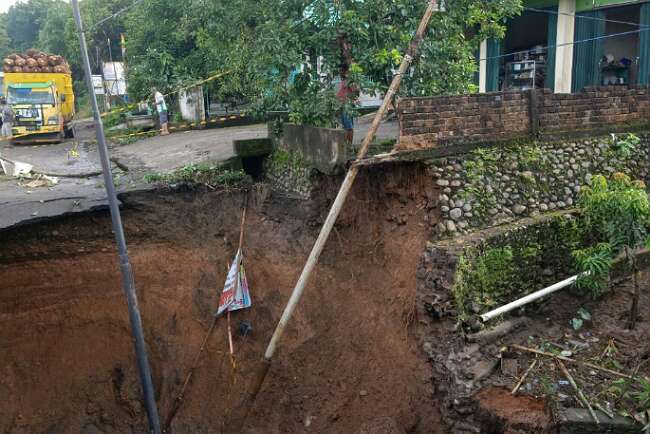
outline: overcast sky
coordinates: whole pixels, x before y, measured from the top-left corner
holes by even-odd
[[[19,0],[0,0],[0,12],[7,12],[10,6],[17,2]]]

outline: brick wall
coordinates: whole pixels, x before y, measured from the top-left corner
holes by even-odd
[[[521,92],[512,92],[401,99],[398,106],[398,116],[400,123],[400,137],[398,149],[418,149],[442,146],[446,144],[464,142],[498,141],[534,135],[548,136],[579,132],[602,131],[608,128],[616,130],[633,125],[650,125],[650,87],[609,86],[605,87],[589,87],[580,93],[570,94],[554,94],[549,89]]]

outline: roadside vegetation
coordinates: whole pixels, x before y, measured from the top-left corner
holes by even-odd
[[[638,281],[639,271],[636,260],[637,252],[648,244],[648,227],[650,223],[650,206],[645,184],[640,181],[634,181],[622,173],[614,173],[609,180],[601,175],[594,176],[590,185],[583,188],[579,197],[577,213],[573,215],[559,214],[545,223],[540,223],[533,231],[518,230],[485,244],[465,248],[458,264],[453,292],[459,321],[471,327],[479,327],[475,316],[556,282],[565,276],[556,274],[558,270],[573,274],[581,274],[574,290],[590,299],[599,299],[610,290],[610,275],[614,263],[622,261],[627,271],[632,275],[635,289],[630,308],[628,327],[634,329],[638,316],[638,304],[641,290]],[[576,324],[585,319],[585,315],[576,314]]]
[[[152,172],[145,174],[143,178],[145,182],[158,184],[166,186],[186,185],[193,186],[203,185],[212,188],[224,188],[228,189],[243,186],[249,178],[243,170],[233,170],[205,163],[198,164],[188,164],[170,173]]]
[[[270,110],[288,111],[292,121],[330,127],[340,106],[334,91],[341,63],[349,69],[349,82],[368,94],[387,90],[394,69],[400,62],[427,4],[427,0],[375,0],[360,2],[329,0],[316,2],[301,0],[246,0],[227,2],[145,0],[112,19],[98,25],[98,21],[134,4],[132,0],[85,0],[80,4],[94,69],[99,73],[99,65],[107,60],[125,61],[128,66],[129,93],[132,101],[149,98],[151,86],[156,86],[163,92],[207,78],[217,73],[227,73],[222,77],[206,84],[212,97],[229,104],[249,103],[251,111],[261,115]],[[482,39],[504,36],[504,20],[521,12],[521,0],[458,0],[453,2],[441,2],[446,9],[445,14],[434,14],[429,32],[414,63],[413,73],[405,77],[401,92],[403,96],[449,94],[475,90],[473,79],[477,67],[475,53]],[[10,7],[7,13],[0,15],[0,56],[33,47],[64,56],[72,64],[76,93],[82,103],[85,92],[77,38],[69,3],[63,0],[26,0]],[[126,38],[126,59],[122,59],[121,34]]]

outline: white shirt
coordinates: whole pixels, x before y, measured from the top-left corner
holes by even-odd
[[[156,110],[160,113],[167,110],[166,104],[164,98],[164,96],[158,91],[156,91],[154,97],[156,106]]]

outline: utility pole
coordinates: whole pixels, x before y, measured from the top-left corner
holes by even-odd
[[[155,393],[149,364],[133,275],[128,253],[110,165],[102,121],[92,81],[92,75],[85,36],[79,8],[78,0],[71,0],[74,18],[77,28],[86,81],[93,110],[99,154],[102,167],[105,186],[118,250],[124,293],[126,298],[141,382],[143,391],[145,406],[150,429],[155,434],[161,434],[161,430],[155,398]]]

